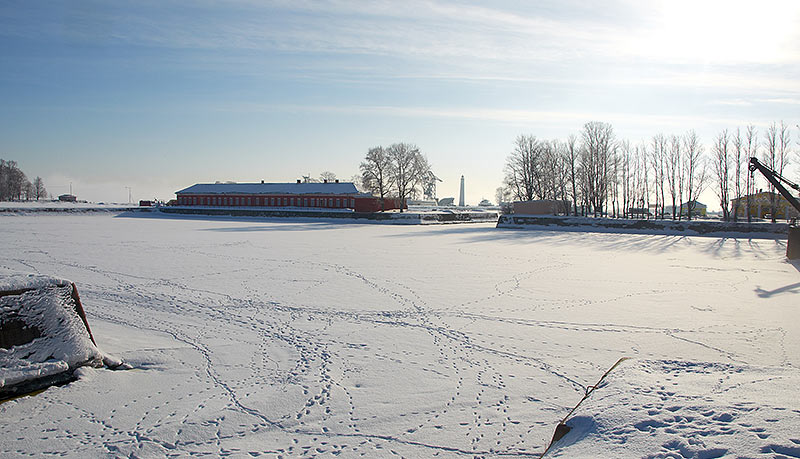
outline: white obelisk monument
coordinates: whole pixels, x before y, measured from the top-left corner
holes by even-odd
[[[464,181],[464,177],[462,174],[461,178],[460,187],[459,204],[457,204],[461,207],[465,207],[465,190]]]

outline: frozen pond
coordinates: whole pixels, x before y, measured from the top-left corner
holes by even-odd
[[[136,217],[108,215],[0,216],[0,274],[33,272],[71,279],[78,287],[98,346],[136,367],[129,371],[87,370],[78,382],[0,405],[0,456],[56,454],[84,457],[104,456],[365,457],[538,457],[549,443],[555,427],[605,371],[621,357],[631,357],[576,411],[576,429],[547,456],[678,457],[800,457],[800,405],[794,391],[800,381],[800,272],[784,259],[785,240],[716,238],[499,230],[490,225],[399,226],[268,220]]]

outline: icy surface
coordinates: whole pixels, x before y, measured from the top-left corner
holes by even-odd
[[[0,292],[19,292],[19,294],[0,296],[0,313],[5,317],[13,317],[38,330],[41,335],[29,342],[18,344],[7,349],[0,348],[0,388],[9,386],[40,377],[62,372],[80,365],[94,362],[101,363],[104,355],[93,344],[84,324],[74,310],[74,302],[71,296],[73,287],[70,281],[39,275],[4,275],[0,272]]]
[[[632,357],[615,370],[571,418],[573,429],[546,457],[800,457],[800,413],[795,390],[800,380],[799,268],[784,260],[785,240],[777,240],[499,230],[488,224],[456,226],[393,226],[235,219],[117,218],[108,215],[4,216],[0,247],[0,273],[28,271],[67,277],[78,283],[97,343],[136,367],[132,371],[82,370],[80,381],[0,405],[0,456],[62,454],[78,457],[114,456],[353,457],[538,457],[547,446],[557,425],[602,373],[622,356]]]

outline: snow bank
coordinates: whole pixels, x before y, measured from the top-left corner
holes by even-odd
[[[88,326],[81,317],[82,312],[74,285],[71,281],[40,275],[13,275],[0,278],[0,329],[3,333],[0,342],[0,393],[14,392],[17,385],[66,372],[84,365],[101,366],[104,362],[113,367],[119,366],[121,362],[102,353],[94,343]]]
[[[655,220],[579,217],[544,215],[509,214],[500,216],[496,228],[526,229],[538,230],[581,231],[634,234],[656,234],[692,236],[730,237],[785,238],[788,232],[789,227],[788,223],[748,222],[729,222],[706,220],[677,221],[667,220]]]
[[[378,223],[405,225],[418,225],[456,223],[475,223],[496,222],[498,218],[498,212],[479,210],[465,210],[461,211],[447,210],[416,212],[400,212],[396,211],[378,212],[355,212],[349,209],[298,208],[288,207],[217,207],[195,206],[165,206],[159,208],[157,212],[153,212],[150,216],[162,215],[167,214],[171,216],[179,215],[196,216],[268,218],[325,220],[339,222]]]
[[[128,210],[140,209],[138,206],[131,204],[115,204],[76,202],[44,201],[29,201],[27,202],[0,202],[0,216],[5,215],[19,215],[49,213],[70,213],[74,214],[87,213],[118,212]]]

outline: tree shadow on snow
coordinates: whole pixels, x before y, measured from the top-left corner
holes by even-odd
[[[467,243],[494,242],[504,242],[522,244],[543,243],[555,246],[560,245],[584,245],[603,250],[620,251],[631,251],[664,252],[679,244],[700,245],[700,250],[704,249],[707,244],[712,244],[716,240],[709,238],[689,237],[681,235],[645,234],[605,231],[588,231],[584,228],[536,229],[499,228],[473,225],[431,225],[413,233],[414,236],[437,236],[445,234],[464,236]],[[388,234],[383,237],[391,238],[408,237],[408,233],[402,234]]]
[[[504,242],[524,244],[534,243],[583,245],[604,250],[626,252],[643,251],[653,253],[663,253],[673,248],[684,247],[710,255],[715,258],[727,257],[738,258],[746,253],[762,256],[768,256],[774,252],[766,250],[773,247],[780,252],[785,251],[786,241],[777,237],[737,237],[714,235],[695,235],[640,233],[617,231],[595,231],[585,228],[533,229],[500,228],[472,225],[431,225],[413,234],[417,236],[434,236],[446,234],[465,236],[467,242]],[[384,237],[407,237],[409,234],[391,234]]]
[[[786,248],[786,241],[776,238],[772,239],[766,238],[730,237],[718,237],[704,247],[704,251],[716,257],[723,256],[732,256],[737,257],[741,256],[743,251],[749,253],[767,257],[768,253],[763,249],[766,247],[774,247],[775,251],[785,252]]]

